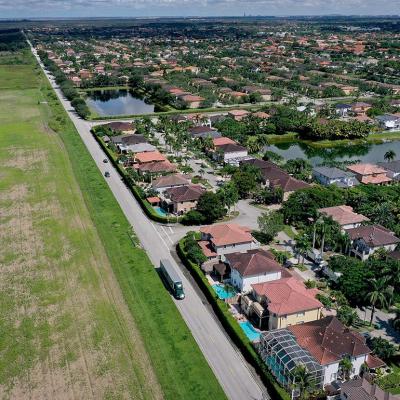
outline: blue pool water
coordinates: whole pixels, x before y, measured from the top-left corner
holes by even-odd
[[[224,300],[225,299],[231,298],[235,296],[236,294],[236,292],[232,291],[227,291],[223,285],[217,284],[213,284],[212,287],[216,293],[219,298]]]
[[[157,213],[159,215],[163,217],[167,216],[167,213],[160,207],[153,207],[154,209]]]
[[[247,337],[248,337],[250,341],[255,341],[260,339],[260,333],[254,329],[250,322],[246,321],[247,322],[241,322],[239,323],[242,329],[245,333]]]

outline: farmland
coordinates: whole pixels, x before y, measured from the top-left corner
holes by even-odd
[[[20,66],[0,65],[0,226],[0,261],[2,276],[0,287],[1,332],[0,343],[0,398],[75,398],[96,399],[133,398],[138,399],[187,398],[196,389],[196,398],[224,398],[224,394],[169,297],[165,292],[146,255],[129,236],[129,226],[70,122],[55,98],[54,94],[29,55],[25,55],[31,62]],[[157,322],[152,318],[156,312],[158,317]]]

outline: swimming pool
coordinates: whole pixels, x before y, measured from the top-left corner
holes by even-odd
[[[167,214],[164,209],[161,209],[163,208],[156,206],[158,207],[153,207],[157,214],[163,217],[166,217],[167,215]]]
[[[236,295],[236,291],[231,288],[228,291],[224,285],[217,284],[213,284],[212,287],[220,299],[226,299],[234,297]]]
[[[248,337],[250,341],[255,341],[260,339],[261,334],[257,331],[254,328],[249,321],[245,321],[247,322],[241,322],[239,323],[242,329],[245,333],[247,337]]]

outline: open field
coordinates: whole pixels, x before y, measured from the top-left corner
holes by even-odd
[[[224,399],[225,395],[144,252],[132,241],[129,225],[70,121],[41,73],[32,65],[14,67],[0,65],[0,241],[0,261],[2,276],[0,284],[0,398],[65,399],[115,399],[120,398],[151,399]],[[27,90],[16,90],[24,85]]]
[[[20,87],[24,81],[29,90],[0,90],[0,211],[0,242],[0,261],[2,278],[0,282],[0,398],[44,399],[79,398],[91,399],[135,397],[139,399],[162,398],[162,392],[134,321],[127,308],[105,252],[75,179],[68,156],[61,140],[47,125],[45,114],[40,111],[46,106],[37,104],[41,99],[38,76],[32,65],[0,67],[0,88]]]

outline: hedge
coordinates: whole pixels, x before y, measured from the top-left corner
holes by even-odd
[[[134,184],[132,179],[127,175],[125,171],[117,161],[112,153],[109,149],[99,137],[92,131],[92,134],[97,142],[106,154],[107,154],[113,165],[119,173],[123,181],[137,200],[147,217],[157,222],[164,223],[176,223],[181,221],[182,217],[164,217],[157,214],[153,207],[146,200],[141,197],[138,187]]]
[[[278,400],[289,400],[290,396],[277,382],[239,325],[230,312],[227,304],[218,297],[208,282],[199,265],[196,264],[189,260],[184,249],[185,237],[177,243],[176,250],[178,255],[182,262],[189,271],[209,302],[222,325],[232,340],[239,349],[244,357],[255,369],[270,394],[271,399]]]

